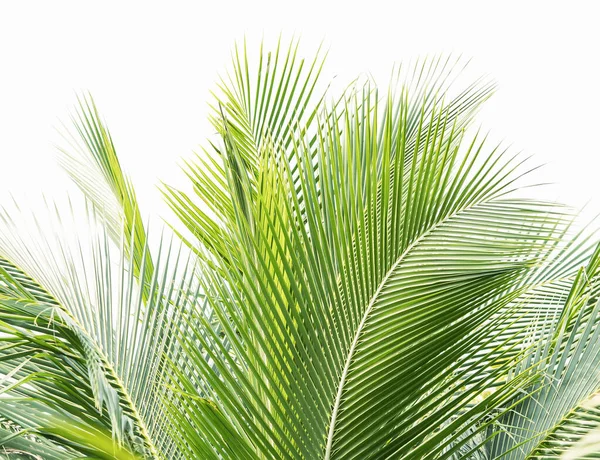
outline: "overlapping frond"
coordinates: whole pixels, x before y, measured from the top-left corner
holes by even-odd
[[[274,51],[267,51],[261,46],[257,56],[253,56],[258,63],[254,66],[245,42],[234,50],[232,69],[220,81],[216,92],[211,120],[218,133],[233,140],[240,164],[247,175],[251,193],[258,187],[261,150],[271,143],[283,147],[291,166],[292,181],[302,201],[298,166],[292,152],[294,139],[299,136],[306,140],[307,148],[314,158],[317,154],[319,129],[326,129],[327,124],[343,116],[345,103],[352,99],[360,106],[374,89],[370,81],[351,83],[342,96],[333,99],[332,105],[336,111],[322,112],[323,105],[328,101],[326,88],[320,80],[325,56],[320,49],[308,63],[298,56],[298,41],[293,39],[286,48],[280,41]],[[390,97],[397,101],[405,96],[410,99],[404,119],[396,117],[389,120],[392,125],[392,151],[397,150],[399,125],[404,124],[405,161],[409,162],[414,149],[423,148],[428,123],[436,123],[435,109],[446,96],[446,123],[458,132],[469,124],[480,105],[492,94],[495,85],[483,78],[455,94],[450,94],[448,90],[464,65],[462,59],[440,56],[430,60],[417,60],[405,66],[400,65],[393,71]],[[195,194],[191,196],[172,186],[164,185],[164,196],[189,233],[184,239],[193,250],[200,243],[223,257],[227,252],[227,242],[221,237],[215,237],[234,214],[231,193],[227,186],[227,172],[224,165],[228,157],[223,145],[211,141],[209,149],[205,149],[192,160],[186,162],[184,170],[194,187]],[[374,108],[362,107],[360,117]],[[383,124],[375,135],[382,137]],[[418,129],[421,118],[426,126]]]
[[[585,268],[579,270],[569,289],[559,312],[555,317],[551,328],[545,330],[535,355],[545,378],[527,391],[532,395],[499,421],[502,431],[492,445],[492,452],[510,452],[505,458],[559,458],[595,425],[585,422],[587,411],[582,407],[600,388],[600,383],[598,371],[600,365],[598,349],[600,333],[598,317],[600,311],[598,273],[600,251],[596,249]]]
[[[55,437],[50,429],[55,420],[67,419],[74,424],[80,423],[90,430],[100,430],[95,438],[108,435],[130,452],[157,457],[169,456],[173,448],[171,441],[164,435],[164,413],[162,400],[166,393],[161,381],[166,351],[173,348],[172,333],[176,310],[193,272],[167,241],[159,252],[150,282],[144,289],[134,273],[135,232],[128,238],[122,238],[119,245],[114,245],[103,220],[93,212],[77,231],[76,220],[63,222],[65,213],[37,228],[25,220],[19,224],[15,212],[3,215],[4,229],[0,238],[0,300],[2,319],[2,373],[8,376],[4,398],[0,402],[0,414],[24,429],[49,438]],[[145,242],[139,279],[146,278],[144,261],[149,250]],[[64,238],[71,230],[77,235],[74,239]],[[60,445],[68,444],[62,435]],[[35,247],[35,252],[25,249]]]
[[[379,458],[446,459],[594,457],[593,440],[600,421],[596,395],[600,389],[599,252],[593,231],[572,236],[573,212],[554,203],[527,199],[518,190],[528,171],[522,160],[467,129],[476,110],[494,88],[483,79],[454,94],[451,86],[462,65],[460,59],[436,57],[396,68],[389,88],[382,92],[373,81],[354,82],[335,99],[320,82],[325,52],[308,61],[299,57],[296,39],[287,47],[279,41],[273,53],[259,49],[256,68],[245,42],[234,49],[232,70],[218,83],[211,119],[219,138],[184,168],[195,192],[191,195],[165,185],[163,194],[183,226],[172,225],[191,254],[166,238],[151,250],[132,186],[121,168],[112,139],[90,97],[81,98],[70,149],[63,153],[63,164],[86,198],[85,223],[78,227],[67,208],[57,207],[46,222],[34,215],[19,224],[20,209],[2,212],[0,238],[0,446],[10,453],[26,452],[44,458],[165,458],[182,459]]]
[[[477,137],[464,146],[462,117],[470,108],[446,103],[440,87],[428,88],[437,98],[415,99],[406,84],[382,99],[372,86],[346,96],[341,103],[321,107],[310,129],[297,131],[291,142],[265,134],[255,166],[249,166],[243,137],[225,112],[222,117],[224,141],[217,180],[204,175],[197,193],[209,204],[214,196],[204,192],[219,188],[216,217],[195,220],[192,212],[181,212],[185,224],[219,242],[218,251],[209,243],[196,249],[203,262],[200,287],[223,329],[215,333],[201,313],[190,312],[181,343],[192,355],[189,369],[183,368],[172,383],[181,390],[181,406],[188,399],[211,399],[216,406],[190,403],[190,418],[179,420],[180,443],[217,458],[226,448],[217,433],[193,433],[194,425],[214,426],[216,414],[232,435],[238,456],[325,458],[383,457],[438,458],[461,450],[472,439],[486,433],[513,397],[539,377],[535,369],[514,375],[510,371],[528,356],[527,333],[506,331],[516,322],[513,304],[532,287],[526,282],[551,252],[570,220],[555,205],[511,197],[519,161],[496,149],[490,149]],[[477,344],[488,352],[474,360],[468,352]],[[483,378],[472,373],[478,365],[489,370]],[[220,369],[213,372],[208,363],[215,363]]]
[[[142,267],[142,257],[144,265],[143,272],[147,278],[143,282],[146,287],[151,283],[153,268],[152,256],[145,251],[146,233],[134,188],[122,169],[109,131],[106,125],[101,119],[92,97],[88,95],[79,98],[77,111],[71,118],[75,131],[65,130],[64,137],[68,145],[59,149],[61,153],[59,160],[64,169],[89,201],[104,218],[106,227],[112,239],[118,244],[122,235],[134,235],[132,246],[126,245],[126,250],[131,252],[136,277],[139,277]]]

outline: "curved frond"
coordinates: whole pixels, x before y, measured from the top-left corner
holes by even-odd
[[[527,391],[532,395],[499,421],[502,431],[492,444],[492,452],[511,452],[504,458],[558,458],[573,444],[587,433],[577,422],[584,419],[586,412],[581,406],[600,389],[600,378],[597,370],[600,365],[598,349],[600,336],[599,305],[600,286],[598,282],[600,251],[597,247],[586,267],[579,270],[564,302],[550,329],[546,330],[536,352],[545,379]]]
[[[497,149],[490,149],[477,137],[464,147],[462,127],[453,105],[443,105],[443,90],[433,88],[436,99],[415,100],[405,85],[395,98],[392,92],[381,102],[375,88],[355,92],[329,108],[321,106],[313,126],[288,143],[276,136],[265,136],[255,166],[247,166],[248,158],[233,122],[223,113],[222,173],[212,180],[208,172],[197,192],[206,203],[213,199],[205,190],[222,189],[216,219],[185,217],[200,233],[220,243],[217,251],[210,242],[196,249],[203,262],[201,289],[223,329],[216,333],[200,313],[188,312],[188,325],[180,334],[182,345],[192,356],[189,366],[173,382],[186,397],[212,399],[239,441],[238,456],[249,450],[263,457],[345,458],[369,455],[436,459],[482,435],[504,413],[513,397],[539,377],[535,369],[513,375],[510,370],[528,356],[523,333],[511,340],[501,334],[514,319],[512,304],[531,287],[526,284],[536,266],[543,263],[568,224],[568,217],[552,204],[511,197],[519,162]],[[194,435],[191,421],[209,427],[213,416],[200,405],[179,425],[186,434],[179,442],[199,445],[213,456],[223,455],[224,446],[216,435]],[[473,361],[466,355],[476,343],[489,352]],[[473,369],[484,364],[490,371],[482,378],[473,378]],[[491,388],[492,392],[480,402],[473,402]],[[491,326],[498,327],[498,334],[488,333]]]
[[[6,393],[10,398],[0,400],[0,414],[26,430],[33,430],[38,436],[55,437],[42,419],[27,415],[40,409],[26,409],[30,398],[46,407],[39,414],[51,413],[50,422],[68,417],[74,423],[111,432],[117,442],[132,451],[153,457],[168,457],[173,450],[172,441],[164,435],[164,411],[162,401],[166,394],[162,381],[165,353],[173,348],[172,337],[174,313],[193,272],[167,241],[159,252],[150,284],[144,289],[134,273],[134,234],[128,239],[121,238],[120,247],[113,244],[103,220],[92,213],[74,241],[59,236],[77,228],[75,220],[63,223],[64,215],[49,220],[43,228],[17,223],[19,214],[3,214],[5,231],[0,234],[0,313],[2,317],[2,373],[9,376]],[[36,244],[36,253],[22,249]],[[149,250],[145,242],[142,263]],[[141,280],[147,276],[141,263]],[[46,232],[54,225],[56,231]]]
[[[64,169],[94,207],[103,217],[109,234],[117,245],[122,235],[134,235],[132,246],[126,245],[126,250],[131,252],[136,277],[140,276],[142,260],[144,264],[143,272],[147,278],[143,280],[144,285],[150,285],[152,277],[153,265],[151,256],[145,251],[146,235],[134,189],[129,179],[123,172],[108,128],[101,119],[92,97],[88,95],[78,99],[79,105],[77,111],[72,117],[75,133],[68,131],[64,136],[70,148],[61,148],[60,161]]]
[[[435,57],[395,68],[390,86],[383,91],[371,80],[353,82],[335,99],[321,80],[325,54],[320,49],[310,61],[300,57],[297,39],[285,46],[280,39],[273,52],[260,48],[255,60],[245,42],[234,49],[232,67],[215,90],[211,118],[218,137],[183,168],[193,187],[191,195],[165,185],[163,195],[183,225],[172,225],[184,248],[163,234],[157,248],[150,248],[132,184],[122,170],[111,137],[90,96],[81,98],[62,163],[85,197],[84,223],[72,217],[75,209],[48,203],[49,219],[5,208],[0,214],[0,443],[5,452],[59,460],[75,458],[172,459],[313,459],[402,458],[410,459],[557,458],[593,458],[599,421],[597,394],[600,390],[600,254],[595,233],[584,230],[574,236],[572,210],[554,203],[525,198],[520,187],[528,182],[526,161],[468,129],[476,111],[494,89],[484,78],[455,93],[453,84],[462,67],[462,59]]]

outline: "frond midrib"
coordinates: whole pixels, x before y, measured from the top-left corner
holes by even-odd
[[[416,246],[436,229],[455,217],[460,214],[482,204],[491,202],[496,196],[479,201],[474,202],[460,208],[438,221],[420,235],[399,255],[397,259],[387,272],[374,293],[371,297],[361,321],[355,333],[353,341],[349,350],[348,354],[340,380],[330,420],[324,459],[329,460],[331,459],[335,427],[348,372],[360,337],[368,319],[383,288],[392,274],[411,251]]]
[[[93,346],[95,352],[100,359],[102,365],[113,381],[108,383],[113,387],[119,396],[120,402],[124,404],[134,419],[135,424],[139,430],[145,445],[148,447],[153,458],[160,458],[155,445],[147,429],[146,424],[136,407],[126,386],[105,354],[102,348],[81,323],[51,292],[13,261],[5,257],[1,257],[5,260],[26,277],[41,291],[49,298],[41,301],[48,304],[48,299],[68,317],[79,330],[79,333],[83,335]]]

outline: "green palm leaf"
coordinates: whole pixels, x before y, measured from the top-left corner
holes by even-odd
[[[509,377],[510,366],[501,362],[504,352],[486,361],[494,370],[473,385],[467,369],[457,372],[466,351],[479,340],[492,347],[487,326],[508,320],[507,306],[524,291],[523,278],[542,260],[567,221],[548,204],[507,197],[513,183],[515,162],[496,151],[484,159],[484,145],[475,139],[465,151],[460,148],[462,134],[453,108],[426,101],[416,107],[404,88],[399,99],[389,96],[380,109],[376,91],[370,89],[345,98],[342,110],[321,108],[312,136],[308,129],[288,148],[286,142],[269,133],[256,166],[247,168],[243,137],[223,113],[225,158],[221,167],[225,178],[217,185],[228,190],[231,211],[220,215],[224,222],[212,221],[223,243],[220,251],[198,250],[204,262],[201,288],[219,319],[235,358],[216,333],[208,337],[186,335],[183,344],[194,356],[192,369],[202,368],[198,375],[178,375],[178,385],[186,396],[193,387],[209,387],[203,395],[214,399],[245,447],[264,457],[335,457],[441,455],[457,436],[490,417],[489,403],[469,404],[487,388],[498,387],[492,398],[497,405],[506,402],[536,374]],[[219,457],[222,447],[215,436],[200,437],[204,451]],[[190,331],[206,331],[209,327],[200,314],[189,313]],[[192,423],[182,425],[182,443],[191,443]],[[224,366],[216,373],[203,363],[207,358]],[[406,139],[418,113],[413,144]],[[193,419],[204,420],[207,412],[199,407]],[[442,423],[454,416],[456,421],[442,430]],[[515,349],[523,340],[513,340],[507,350]],[[227,268],[235,259],[238,271]]]
[[[68,417],[74,425],[82,424],[102,437],[104,432],[112,433],[118,444],[133,452],[156,457],[169,455],[173,448],[171,441],[162,436],[164,412],[161,401],[165,394],[161,384],[164,353],[173,348],[171,336],[174,305],[185,300],[182,294],[191,273],[175,254],[170,263],[162,261],[171,251],[168,243],[159,253],[150,285],[143,286],[134,274],[135,233],[118,246],[112,245],[109,233],[104,231],[105,221],[92,215],[85,226],[92,231],[87,245],[81,237],[77,242],[55,241],[49,236],[21,228],[5,214],[6,226],[13,229],[1,239],[3,257],[0,261],[0,302],[2,314],[3,347],[2,372],[10,376],[5,392],[9,398],[0,402],[0,414],[24,429],[54,439],[55,421]],[[18,251],[28,242],[38,241],[38,252],[34,254]],[[141,261],[140,279],[146,279],[145,267],[146,245]],[[39,410],[41,418],[34,416]]]
[[[135,276],[139,277],[143,258],[145,276],[144,283],[149,285],[152,279],[153,265],[150,255],[145,251],[146,234],[135,192],[129,179],[122,171],[110,133],[101,119],[92,97],[90,95],[78,99],[79,107],[76,114],[71,117],[76,133],[68,133],[64,136],[70,148],[61,148],[60,162],[68,174],[78,186],[92,205],[104,218],[111,238],[118,244],[122,234],[134,236],[132,246],[126,245],[126,250],[131,252],[134,263]]]
[[[578,421],[585,419],[587,411],[582,407],[590,404],[585,402],[599,390],[600,384],[596,370],[600,364],[597,351],[600,332],[598,325],[599,304],[598,265],[600,252],[596,249],[587,267],[579,270],[560,311],[537,352],[541,359],[541,364],[544,374],[544,380],[531,389],[532,397],[521,403],[515,411],[508,414],[500,423],[504,426],[502,435],[495,440],[492,452],[511,451],[510,458],[558,458],[589,431],[595,425],[578,426]]]
[[[285,46],[280,39],[272,53],[261,46],[255,60],[245,42],[234,49],[232,69],[218,82],[210,119],[218,135],[183,168],[194,189],[192,194],[163,184],[163,195],[180,221],[171,225],[179,245],[167,231],[152,248],[131,182],[122,169],[110,134],[90,96],[82,97],[61,161],[85,197],[85,209],[48,203],[48,217],[7,208],[0,214],[0,443],[5,455],[50,459],[91,458],[215,459],[356,458],[456,459],[593,457],[598,419],[599,263],[596,234],[586,228],[575,234],[571,210],[551,202],[528,199],[521,190],[528,183],[526,162],[468,129],[475,113],[494,89],[484,78],[457,92],[452,85],[462,68],[462,59],[435,57],[395,68],[390,86],[383,91],[370,79],[352,81],[339,97],[331,97],[321,78],[325,54],[320,49],[312,60],[301,59],[297,39]]]

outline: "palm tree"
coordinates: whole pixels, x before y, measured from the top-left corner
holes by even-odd
[[[163,185],[163,194],[179,221],[149,244],[150,230],[143,220],[132,184],[122,170],[109,132],[90,96],[82,96],[60,160],[85,197],[63,206],[49,204],[47,220],[15,209],[4,209],[0,234],[0,440],[5,458],[69,459],[74,458],[164,459],[329,458],[581,458],[593,454],[600,418],[599,250],[592,230],[573,231],[574,214],[566,207],[525,197],[528,175],[524,161],[468,129],[476,112],[495,88],[483,79],[457,92],[452,83],[463,61],[439,57],[396,68],[389,88],[382,92],[371,80],[353,82],[335,99],[320,81],[324,52],[307,61],[298,57],[297,40],[251,59],[244,43],[234,49],[232,70],[218,82],[211,120],[218,137],[184,166],[193,191]]]

